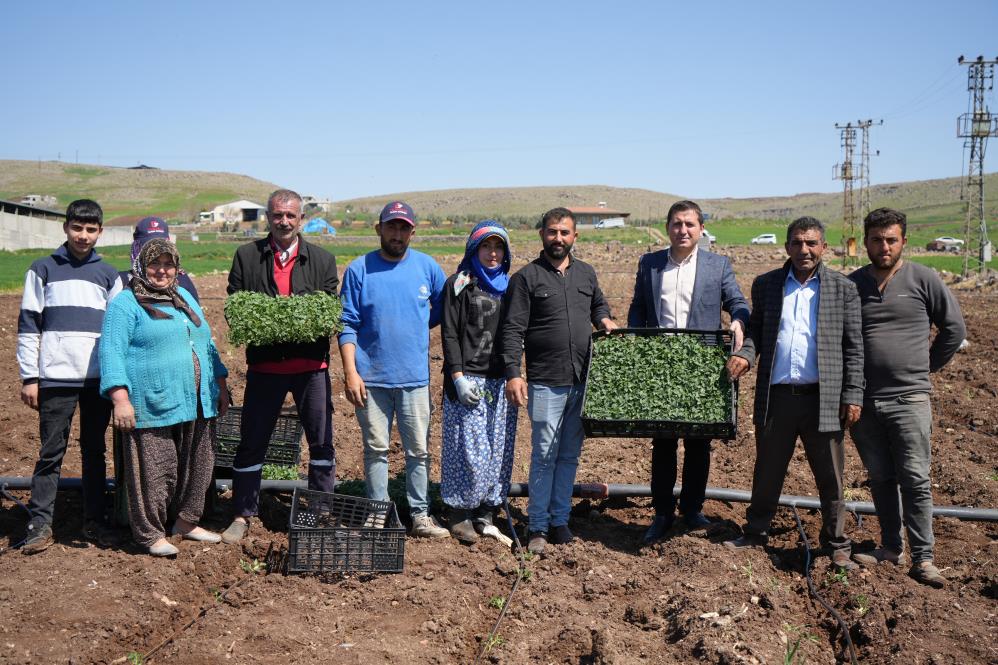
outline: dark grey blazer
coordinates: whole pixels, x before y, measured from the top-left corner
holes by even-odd
[[[730,314],[733,320],[741,320],[747,330],[749,319],[749,307],[738,286],[729,259],[708,251],[698,249],[696,272],[687,328],[702,330],[718,330],[721,326],[720,314],[722,309]],[[662,274],[667,264],[668,249],[645,254],[640,258],[635,281],[634,292],[628,314],[628,327],[659,327],[658,310],[660,299]]]
[[[842,427],[839,417],[840,404],[862,405],[864,386],[864,351],[860,302],[854,283],[837,271],[827,269],[822,262],[818,267],[819,283],[819,296],[817,330],[817,352],[820,407],[818,429],[823,432],[840,431]],[[782,313],[784,286],[791,264],[789,259],[782,268],[761,275],[754,280],[751,291],[752,309],[747,336],[742,350],[735,354],[753,363],[759,357],[755,395],[754,422],[758,428],[767,422],[770,381],[775,358],[775,349]]]

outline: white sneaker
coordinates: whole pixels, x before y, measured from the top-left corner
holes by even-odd
[[[414,537],[427,538],[446,538],[450,536],[450,532],[438,524],[433,517],[427,514],[413,515],[413,525],[409,535]]]

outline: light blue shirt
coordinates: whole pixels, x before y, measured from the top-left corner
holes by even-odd
[[[776,342],[774,364],[771,376],[771,384],[812,384],[819,382],[816,335],[820,285],[817,272],[802,285],[796,278],[792,268],[785,281],[783,303],[778,336]]]

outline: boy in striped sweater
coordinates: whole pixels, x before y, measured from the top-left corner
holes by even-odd
[[[22,552],[31,554],[43,551],[53,542],[51,525],[62,460],[66,451],[73,414],[79,403],[84,507],[84,537],[94,541],[102,534],[104,521],[105,435],[111,412],[111,403],[99,395],[98,343],[107,303],[122,290],[117,271],[93,250],[102,231],[103,211],[95,201],[81,199],[68,205],[64,227],[68,240],[51,255],[33,262],[27,272],[18,323],[18,344],[17,355],[22,383],[20,394],[22,402],[39,412],[41,444],[39,458],[34,470],[29,508],[31,515]]]

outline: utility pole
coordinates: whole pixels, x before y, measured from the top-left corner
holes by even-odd
[[[849,264],[849,259],[856,256],[856,211],[854,197],[854,181],[859,178],[853,164],[853,158],[856,142],[856,129],[850,122],[843,125],[836,123],[835,127],[840,130],[840,144],[844,152],[842,162],[834,166],[833,179],[839,179],[843,181],[843,216],[842,239],[845,263]]]
[[[857,126],[862,132],[862,143],[860,169],[860,190],[861,214],[864,218],[870,211],[870,188],[869,167],[870,161],[869,138],[869,130],[872,125],[883,125],[883,120],[874,121],[871,119],[857,122]],[[879,156],[879,149],[875,154]]]
[[[964,251],[963,276],[967,278],[974,267],[983,273],[987,268],[987,263],[991,260],[992,248],[988,235],[984,204],[984,157],[988,138],[998,136],[998,116],[992,115],[985,103],[985,92],[993,89],[994,69],[998,59],[986,60],[980,55],[973,61],[968,61],[961,55],[957,64],[968,65],[968,90],[971,95],[971,111],[958,117],[957,137],[965,139],[964,147],[970,150],[964,197],[967,202],[964,233]]]

